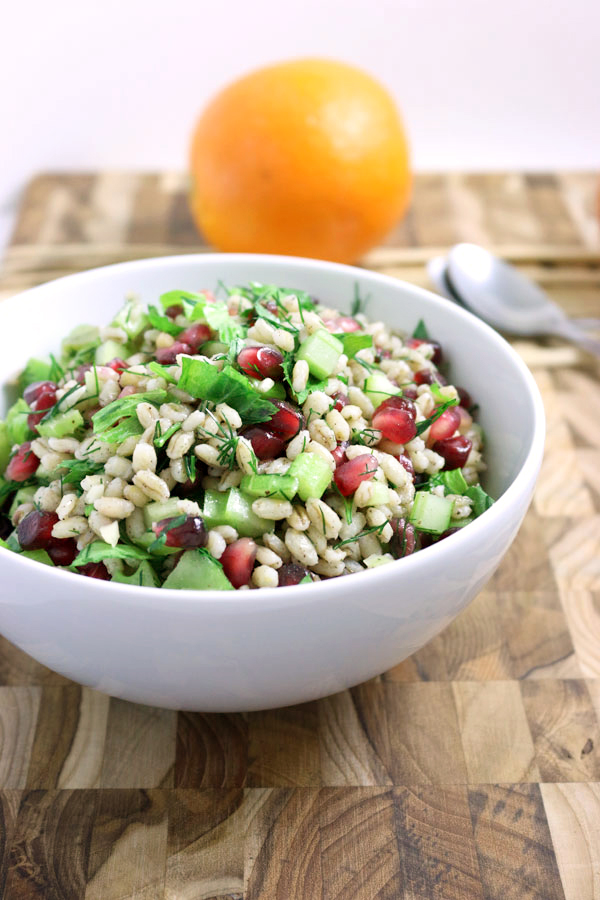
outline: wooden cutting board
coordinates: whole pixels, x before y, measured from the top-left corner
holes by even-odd
[[[67,681],[0,639],[0,893],[8,900],[118,900],[226,900],[403,900],[560,900],[600,899],[600,401],[597,364],[564,343],[520,341],[517,347],[532,367],[544,398],[548,420],[547,451],[534,502],[515,544],[487,588],[451,626],[417,654],[375,680],[324,700],[281,710],[234,715],[176,713],[115,700]],[[596,174],[420,175],[410,215],[389,240],[363,261],[374,268],[427,286],[424,261],[461,239],[482,243],[516,261],[574,315],[600,316],[600,238],[595,214]],[[184,177],[174,175],[43,175],[30,184],[0,276],[0,297],[69,272],[124,259],[203,250],[187,212]]]

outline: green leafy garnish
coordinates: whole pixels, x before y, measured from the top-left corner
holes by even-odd
[[[52,364],[49,360],[43,360],[34,358],[30,358],[26,364],[18,379],[18,387],[22,393],[28,385],[38,382],[50,380]]]
[[[218,460],[219,464],[225,466],[231,470],[235,468],[236,464],[236,452],[239,439],[232,428],[228,423],[220,423],[211,411],[207,409],[205,413],[212,418],[218,428],[217,435],[199,426],[198,430],[207,439],[215,439],[219,442],[218,455]]]
[[[184,456],[184,464],[186,473],[190,482],[194,482],[196,478],[196,457],[192,449],[192,451]]]
[[[315,391],[323,391],[327,387],[328,379],[320,380],[309,377],[306,387],[302,390],[298,392],[294,391],[292,385],[292,375],[294,366],[296,361],[295,354],[291,352],[283,352],[283,358],[282,367],[284,374],[284,382],[286,382],[291,392],[299,405],[303,405],[309,395]]]
[[[483,489],[480,485],[473,485],[464,490],[464,495],[468,497],[472,500],[472,510],[475,517],[479,516],[493,505],[494,501]]]
[[[17,444],[21,444],[26,441],[30,434],[30,430],[27,422],[27,418],[31,410],[23,398],[19,398],[7,412],[5,422],[7,428],[8,438],[10,445]]]
[[[342,541],[334,545],[334,549],[337,549],[343,546],[357,541],[361,538],[372,533],[381,533],[387,524],[389,524],[389,520],[387,520],[379,525],[378,525],[367,528],[360,532],[355,536]]]
[[[163,434],[159,420],[156,423],[153,441],[156,447],[161,448],[168,442],[172,435],[182,428],[181,422],[173,423]]]
[[[360,350],[373,347],[373,339],[371,335],[354,332],[346,332],[333,335],[342,342],[344,348],[344,352],[349,358],[354,358]]]
[[[87,459],[81,460],[74,459],[65,461],[60,464],[60,470],[66,469],[67,473],[61,476],[62,482],[66,484],[80,484],[85,477],[96,474],[104,470],[104,464],[91,461]]]
[[[76,568],[90,563],[101,562],[108,558],[115,558],[127,560],[145,560],[150,558],[150,552],[129,544],[119,544],[114,547],[107,543],[102,541],[94,541],[86,546],[78,555],[71,565],[71,568]]]
[[[121,443],[131,436],[137,436],[143,433],[144,429],[138,420],[136,416],[132,416],[116,424],[102,433],[97,435],[98,439],[103,442],[114,443]]]
[[[161,295],[159,301],[164,310],[172,306],[181,306],[183,309],[183,313],[187,318],[191,320],[196,307],[200,304],[199,309],[201,310],[207,301],[205,294],[184,291],[180,290],[173,290]]]
[[[415,328],[413,332],[412,337],[420,340],[427,341],[430,339],[424,320],[420,319]]]
[[[420,435],[430,427],[443,413],[447,409],[458,404],[458,400],[456,398],[452,398],[445,401],[433,411],[431,415],[417,424],[416,427],[416,432],[417,436]]]
[[[168,383],[175,384],[177,383],[177,379],[169,372],[169,366],[162,365],[155,361],[151,361],[146,366],[155,374],[160,377],[164,378]]]
[[[158,406],[167,399],[167,393],[164,389],[143,393],[133,394],[123,398],[118,398],[94,414],[92,418],[94,430],[99,437],[120,419],[129,418],[136,415],[136,407],[142,402],[148,402]]]
[[[213,331],[217,331],[221,342],[228,344],[232,341],[245,335],[246,329],[229,315],[228,309],[226,304],[222,302],[217,302],[213,303],[207,303],[204,307],[204,318]]]
[[[354,282],[354,296],[351,308],[350,315],[353,317],[360,313],[364,313],[368,302],[370,298],[370,294],[363,298],[361,298],[358,282]]]
[[[248,378],[227,364],[222,371],[208,361],[182,357],[182,374],[177,386],[195,398],[209,401],[215,404],[224,402],[237,411],[246,425],[270,420],[275,412],[274,405],[263,398],[254,388]]]
[[[153,553],[157,551],[166,544],[167,536],[168,532],[174,528],[178,527],[186,522],[187,517],[184,513],[182,515],[174,517],[165,525],[161,527],[160,533],[153,542],[148,546],[148,552]]]
[[[460,469],[443,470],[432,476],[430,476],[426,482],[418,486],[418,490],[430,491],[435,487],[442,485],[452,494],[460,495],[465,493],[468,486]]]
[[[312,578],[308,574],[303,577],[299,583],[300,584],[304,584],[313,583]]]
[[[152,305],[148,307],[148,316],[150,323],[154,328],[171,335],[177,337],[184,329],[180,326],[174,323],[172,319],[165,315],[161,315],[156,307]]]

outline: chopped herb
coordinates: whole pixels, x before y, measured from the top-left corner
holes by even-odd
[[[376,429],[370,428],[366,428],[360,431],[353,430],[352,435],[352,442],[355,443],[370,447],[380,439],[380,432]]]
[[[129,418],[135,415],[138,404],[142,402],[147,402],[158,405],[167,399],[167,393],[163,389],[150,392],[134,394],[123,398],[118,398],[94,414],[92,418],[94,430],[98,436],[106,431],[120,419]]]
[[[169,372],[170,367],[162,365],[155,361],[150,361],[147,365],[150,370],[155,374],[160,377],[164,378],[168,383],[175,384],[177,383],[177,379]]]
[[[368,528],[359,533],[355,536],[342,541],[334,545],[334,550],[345,545],[356,542],[361,538],[372,533],[381,533],[387,524],[389,524],[389,520],[387,520],[379,525]]]
[[[360,313],[365,313],[366,307],[370,298],[370,294],[363,298],[361,298],[358,282],[354,282],[354,295],[350,315],[353,317]]]
[[[464,491],[464,495],[468,497],[472,500],[472,510],[475,517],[479,516],[493,505],[494,501],[483,489],[480,485],[471,485]]]
[[[456,405],[458,401],[453,398],[446,401],[436,408],[430,416],[416,424],[416,435],[419,436],[425,431],[449,408]]]
[[[274,406],[256,391],[248,378],[230,366],[225,366],[222,371],[208,361],[184,357],[182,361],[182,374],[177,387],[196,398],[207,400],[215,404],[224,402],[237,411],[246,425],[270,420],[275,412]]]
[[[180,430],[182,426],[182,422],[176,422],[163,433],[159,421],[156,421],[155,432],[153,440],[155,447],[162,448],[167,443],[173,434]]]
[[[359,363],[362,367],[366,369],[367,372],[372,373],[379,370],[377,366],[367,361],[360,357],[356,356],[355,358],[355,362]],[[384,393],[381,391],[377,391],[377,393]]]
[[[308,574],[303,577],[299,583],[300,584],[304,584],[313,583],[313,579]]]
[[[61,476],[62,482],[66,484],[75,484],[79,485],[83,479],[89,475],[99,474],[104,468],[104,464],[85,459],[83,460],[74,459],[62,462],[60,466],[60,470],[67,469],[67,474]]]
[[[200,293],[196,293],[178,290],[174,290],[163,294],[159,297],[159,301],[164,310],[172,306],[181,306],[183,309],[183,314],[190,320],[195,308],[200,303],[202,308],[206,301],[206,296]]]
[[[165,525],[161,527],[160,533],[153,542],[149,545],[148,549],[149,553],[153,553],[157,551],[166,544],[167,535],[169,531],[185,523],[187,519],[187,515],[183,514],[173,518]]]
[[[246,329],[239,323],[234,320],[230,315],[226,304],[222,302],[207,303],[204,309],[204,318],[213,331],[217,331],[221,342],[228,344],[233,340],[241,338],[245,335]]]
[[[184,464],[186,473],[190,482],[195,482],[196,476],[196,457],[192,449],[192,452],[185,455],[184,458]]]
[[[120,422],[98,435],[98,439],[103,442],[114,443],[121,443],[129,437],[142,434],[144,430],[143,426],[140,424],[136,416],[132,416]]]
[[[349,358],[354,358],[359,351],[363,349],[372,348],[373,344],[373,339],[371,335],[367,334],[362,334],[355,332],[347,332],[343,333],[336,333],[334,336],[343,343],[344,352]]]
[[[175,323],[172,319],[165,315],[161,315],[157,308],[152,305],[148,307],[148,316],[150,323],[154,328],[171,335],[175,337],[179,335],[184,329]]]
[[[103,541],[94,541],[86,546],[78,555],[72,564],[70,568],[76,568],[92,562],[102,562],[108,558],[117,558],[127,560],[145,560],[150,558],[150,553],[147,551],[129,544],[118,544],[115,548]]]
[[[49,380],[51,375],[52,365],[48,360],[43,360],[34,358],[30,358],[26,364],[18,379],[18,387],[21,392],[28,386],[34,383]]]
[[[415,328],[412,335],[413,338],[425,341],[427,341],[430,339],[424,320],[420,319]]]

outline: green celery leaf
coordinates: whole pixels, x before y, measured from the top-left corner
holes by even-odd
[[[204,307],[204,317],[211,329],[218,332],[219,340],[228,344],[235,339],[243,337],[246,332],[245,328],[233,318],[229,314],[226,303],[220,302],[214,303],[207,303]]]
[[[483,489],[480,485],[471,485],[464,491],[464,495],[468,497],[472,500],[472,510],[475,517],[479,516],[493,505],[494,501]]]
[[[87,459],[80,460],[75,459],[62,462],[60,466],[60,470],[67,469],[67,473],[61,476],[62,483],[80,484],[83,479],[89,475],[97,474],[104,470],[104,464]]]
[[[215,404],[225,402],[237,411],[246,425],[270,420],[275,412],[274,405],[259,394],[254,388],[248,378],[228,365],[220,372],[216,366],[206,361],[183,356],[182,363],[182,375],[177,386],[195,398],[209,401]]]
[[[427,341],[430,339],[424,320],[420,319],[418,323],[413,332],[412,337],[420,340]]]
[[[153,372],[160,377],[164,378],[168,383],[175,384],[177,383],[177,379],[172,376],[169,371],[170,366],[164,366],[155,361],[152,361],[147,364],[149,369]]]
[[[78,555],[72,564],[71,568],[76,568],[94,562],[101,562],[108,558],[117,558],[127,560],[146,560],[151,558],[151,554],[140,548],[127,544],[118,544],[115,548],[103,541],[94,541],[86,546]]]
[[[43,360],[34,358],[30,358],[26,364],[18,379],[18,385],[21,392],[28,386],[34,383],[49,380],[51,375],[52,368],[52,364],[50,360]]]
[[[183,307],[183,313],[188,319],[192,320],[192,316],[199,319],[199,315],[207,301],[205,294],[184,291],[180,290],[172,290],[160,296],[159,301],[164,310],[175,305]],[[199,306],[198,310],[195,309]]]
[[[140,424],[136,416],[132,416],[120,422],[97,436],[100,441],[112,443],[121,443],[129,437],[142,434],[144,430],[143,426]]]
[[[364,349],[373,347],[373,339],[371,335],[354,332],[346,332],[333,335],[342,342],[344,349],[344,353],[350,358],[354,358],[357,352]]]
[[[157,420],[154,439],[154,445],[161,449],[170,438],[174,434],[183,427],[181,422],[177,422],[170,426],[164,433],[160,432],[160,426]]]
[[[155,405],[163,403],[167,398],[167,392],[163,390],[158,390],[149,392],[133,394],[123,398],[118,398],[103,408],[93,415],[92,419],[94,430],[97,434],[103,433],[120,419],[124,418],[128,418],[134,415],[137,405],[142,402],[149,402]]]
[[[154,306],[148,306],[148,317],[152,327],[162,332],[165,332],[175,337],[181,333],[184,329],[182,326],[176,325],[172,319],[165,315],[161,315],[157,308]]]

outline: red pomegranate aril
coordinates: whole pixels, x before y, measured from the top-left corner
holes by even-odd
[[[333,409],[339,412],[349,403],[349,399],[347,395],[340,391],[332,394],[332,399],[336,401],[333,407]]]
[[[404,387],[402,391],[402,396],[407,399],[413,400],[413,401],[417,399],[418,393],[416,387]]]
[[[228,545],[219,560],[229,581],[236,588],[249,584],[256,557],[257,545],[251,538],[246,537],[237,540]]]
[[[472,441],[460,434],[459,436],[446,438],[435,442],[432,449],[445,459],[445,468],[450,470],[464,467],[466,463],[472,447]]]
[[[23,398],[30,407],[34,408],[34,404],[39,400],[42,395],[55,395],[58,387],[56,383],[49,381],[43,381],[30,384],[24,389]],[[38,409],[43,408],[38,405]]]
[[[155,351],[156,361],[163,365],[170,365],[176,363],[176,358],[178,354],[184,354],[191,355],[193,351],[189,344],[178,341],[174,341],[176,342],[169,347],[159,348]]]
[[[19,544],[23,550],[46,549],[52,540],[52,529],[59,520],[58,515],[53,512],[46,512],[39,510],[33,510],[22,519],[17,528],[17,535]]]
[[[278,573],[278,586],[287,586],[296,585],[300,583],[302,579],[309,575],[309,571],[303,566],[297,563],[286,563],[279,568]]]
[[[376,410],[376,414],[380,409],[392,408],[404,410],[409,413],[413,420],[416,419],[416,408],[411,399],[404,396],[394,395],[383,400]]]
[[[413,525],[409,523],[403,518],[391,519],[391,524],[394,531],[394,534],[390,542],[390,547],[391,551],[396,558],[402,558],[415,552],[415,531]]]
[[[78,567],[77,571],[82,575],[102,580],[110,580],[111,577],[104,563],[100,562],[96,563],[89,563],[83,566]]]
[[[187,344],[195,354],[201,345],[210,339],[212,334],[210,328],[204,324],[196,323],[189,327],[178,335],[177,342]]]
[[[273,417],[268,421],[268,430],[284,440],[288,440],[295,436],[304,426],[304,417],[301,411],[296,407],[285,401],[277,400],[270,400],[278,408]]]
[[[106,366],[119,374],[119,375],[128,368],[127,362],[121,358],[116,357],[106,364]]]
[[[5,472],[5,476],[6,480],[11,481],[21,482],[25,481],[35,473],[39,465],[39,459],[31,449],[31,442],[27,441],[19,446],[17,450],[10,460]]]
[[[415,413],[409,409],[391,406],[380,406],[375,412],[372,418],[372,426],[381,431],[384,437],[395,443],[404,444],[413,439],[416,434]],[[412,405],[412,401],[404,400],[403,402]]]
[[[468,411],[473,405],[473,401],[471,396],[469,392],[465,389],[461,387],[457,387],[457,391],[459,398],[461,408],[462,407]]]
[[[52,537],[46,549],[53,563],[57,566],[70,566],[78,555],[77,545],[75,540],[71,538],[58,539]]]
[[[57,399],[55,390],[48,390],[40,393],[37,399],[31,405],[34,411],[29,414],[27,418],[28,427],[36,432],[38,423],[41,421],[49,410],[56,405]]]
[[[452,436],[460,424],[461,420],[460,412],[454,407],[450,407],[443,412],[433,423],[430,427],[429,438],[430,443],[443,440]]]
[[[349,441],[343,441],[338,443],[337,447],[331,452],[336,464],[336,468],[343,464],[347,462],[346,450],[349,444]]]
[[[81,364],[77,369],[74,374],[74,378],[79,384],[83,384],[85,380],[85,373],[92,369],[92,364]]]
[[[284,440],[279,436],[259,426],[251,426],[243,430],[242,434],[251,444],[253,450],[258,459],[263,460],[268,460],[277,458],[284,452],[285,446]]]
[[[415,471],[412,462],[409,457],[404,454],[401,454],[397,457],[396,457],[401,464],[409,474],[414,482],[415,475]]]
[[[415,348],[423,344],[427,344],[433,346],[433,352],[431,360],[436,366],[442,362],[443,358],[443,354],[441,346],[437,341],[428,339],[426,340],[415,338],[408,339],[407,345],[412,348]]]
[[[340,465],[336,470],[334,474],[334,480],[340,492],[344,496],[348,496],[354,493],[362,482],[372,478],[378,467],[378,463],[373,455],[367,453],[359,456]]]
[[[430,384],[436,383],[442,385],[446,385],[447,381],[441,373],[426,369],[422,369],[414,373],[414,380],[417,385]]]
[[[439,536],[438,541],[442,540],[452,535],[461,531],[461,527],[453,527],[448,529]]]
[[[282,368],[283,356],[278,350],[264,346],[258,347],[245,347],[238,355],[237,360],[238,364],[242,370],[248,377],[255,378],[270,378],[276,381],[282,381],[284,372]]]
[[[175,521],[177,517],[166,518],[161,520],[153,525],[153,531],[158,538],[166,530],[166,538],[165,545],[168,547],[174,547],[184,549],[191,549],[206,546],[208,535],[202,519],[198,516],[187,516],[185,522],[170,528],[171,523]]]
[[[169,318],[174,319],[179,315],[183,313],[183,306],[179,304],[173,304],[165,309],[165,313]]]
[[[335,322],[336,330],[340,332],[351,333],[360,330],[362,326],[352,317],[339,317]]]
[[[268,311],[275,315],[278,311],[278,306],[276,300],[268,300],[262,304]]]

